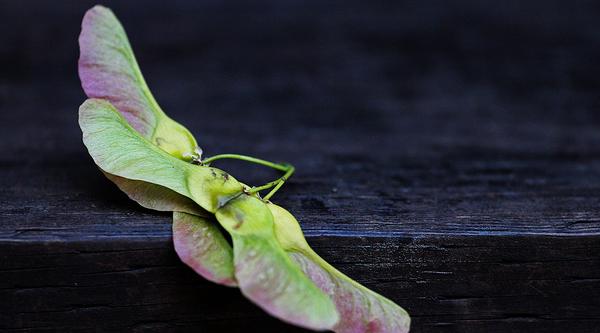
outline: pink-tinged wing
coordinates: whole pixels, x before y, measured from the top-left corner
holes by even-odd
[[[200,216],[210,216],[211,214],[197,205],[194,201],[167,188],[162,186],[138,180],[134,180],[121,177],[104,172],[105,176],[114,183],[131,199],[135,201],[143,207],[154,210],[161,211],[172,211],[183,212]]]
[[[230,232],[233,242],[235,275],[240,289],[245,296],[271,315],[289,323],[315,330],[330,330],[337,322],[338,316],[333,303],[300,269],[288,256],[283,250],[273,234],[273,219],[265,203],[257,198],[246,195],[240,195],[216,211],[216,218],[226,230]]]
[[[321,290],[329,295],[334,302],[340,317],[340,321],[332,330],[338,333],[405,333],[410,331],[410,317],[403,309],[388,299],[364,287],[329,265],[325,265],[319,260],[315,260],[313,255],[292,251],[288,251],[289,256],[301,267],[304,272]]]
[[[89,98],[98,98],[108,100],[120,111],[131,126],[148,139],[156,127],[157,116],[155,112],[160,109],[151,94],[142,75],[124,30],[122,26],[110,9],[100,6],[96,6],[86,12],[82,24],[82,29],[79,38],[80,51],[79,66],[79,73],[83,89]]]
[[[184,127],[167,116],[162,110],[151,93],[140,70],[123,27],[110,9],[100,6],[95,6],[85,14],[79,39],[80,51],[79,66],[79,74],[83,88],[88,97],[101,99],[109,101],[123,116],[130,125],[145,138],[171,155],[177,158],[189,161],[197,151],[197,142],[190,132]]]
[[[410,318],[407,312],[390,300],[368,289],[345,275],[326,262],[313,251],[305,240],[300,227],[295,218],[283,208],[273,204],[267,204],[274,217],[277,239],[292,260],[300,266],[302,270],[323,292],[331,297],[340,316],[340,320],[332,330],[338,333],[405,333],[409,331],[410,325]]]
[[[176,252],[181,260],[200,275],[210,281],[227,286],[233,286],[237,285],[234,275],[232,248],[216,225],[217,222],[209,218],[212,214],[207,212],[190,199],[162,186],[142,181],[128,179],[110,174],[103,173],[133,200],[146,208],[161,211],[173,211],[173,239]]]
[[[190,199],[162,186],[142,181],[128,179],[106,173],[103,173],[133,200],[146,208],[161,211],[173,211],[173,238],[175,250],[182,262],[188,265],[198,274],[210,281],[227,286],[233,286],[237,285],[234,275],[232,248],[216,225],[216,220],[209,218],[211,214],[200,207]]]
[[[216,225],[216,221],[203,217],[180,212],[173,212],[173,235],[174,247],[181,261],[190,267],[198,274],[210,281],[227,286],[236,286],[237,284],[234,274],[233,253],[232,248]]]

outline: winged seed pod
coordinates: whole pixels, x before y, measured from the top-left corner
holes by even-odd
[[[191,164],[176,158],[155,146],[132,128],[115,108],[107,101],[89,98],[80,108],[79,123],[83,133],[83,141],[95,162],[103,171],[124,178],[142,181],[165,187],[191,199],[201,207],[214,214],[234,240],[234,259],[235,277],[244,295],[273,315],[285,321],[301,326],[314,329],[330,329],[337,321],[338,315],[331,299],[319,289],[313,283],[289,258],[281,256],[284,252],[276,240],[273,230],[272,216],[265,203],[255,198],[264,207],[262,216],[256,216],[256,211],[260,205],[235,210],[237,216],[250,219],[241,233],[229,223],[228,212],[239,205],[240,196],[254,198],[244,193],[244,186],[225,172],[215,168]],[[311,292],[305,302],[277,302],[284,294],[270,294],[270,285],[260,284],[260,276],[253,274],[245,274],[248,270],[243,261],[237,259],[253,251],[257,252],[277,270],[279,279],[285,283],[292,283],[298,290]],[[320,320],[324,315],[329,321]],[[272,305],[268,300],[273,296]],[[241,249],[235,249],[237,243]]]
[[[142,76],[122,26],[110,10],[97,5],[85,14],[80,39],[80,77],[87,96],[103,98],[87,100],[80,108],[80,122],[86,147],[96,163],[108,177],[131,198],[146,208],[174,212],[173,235],[175,248],[182,261],[208,280],[230,286],[239,285],[243,294],[270,314],[290,323],[316,330],[328,329],[337,332],[408,332],[410,320],[405,311],[391,301],[358,284],[321,259],[307,244],[298,223],[288,211],[256,196],[259,190],[275,187],[266,197],[270,197],[294,171],[293,167],[237,155],[219,155],[204,160],[204,165],[191,164],[200,160],[195,139],[184,127],[167,117],[153,98]],[[269,166],[287,172],[281,179],[250,190],[224,171],[206,166],[208,161],[232,157]],[[214,217],[232,237],[233,249],[216,226]]]
[[[115,105],[126,120],[133,127],[145,138],[175,157],[189,161],[198,149],[196,141],[192,134],[185,128],[168,117],[158,105],[147,85],[140,70],[124,30],[112,11],[102,6],[95,6],[86,13],[83,19],[81,33],[79,37],[80,55],[78,66],[82,87],[89,98],[99,97]],[[149,183],[116,176],[104,172],[104,174],[132,199],[144,207],[155,210],[181,212],[204,217],[211,215],[190,199],[167,188]],[[183,251],[181,247],[175,248],[183,261],[206,279],[230,286],[234,284],[232,249],[218,229],[213,234],[213,238],[205,241],[205,253]],[[174,222],[174,244],[187,244],[185,237],[197,236],[197,234],[178,232],[187,229],[175,228],[179,224]],[[188,217],[185,221],[188,226],[194,225],[197,230],[211,227],[204,218]],[[223,261],[216,267],[213,261],[205,262],[207,257],[220,257]]]

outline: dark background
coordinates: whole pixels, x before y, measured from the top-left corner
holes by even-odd
[[[341,1],[337,2],[263,1],[250,2],[186,1],[102,2],[112,8],[124,25],[149,86],[165,111],[193,131],[206,154],[239,153],[294,163],[298,172],[274,199],[298,217],[311,242],[324,257],[361,282],[395,300],[413,315],[415,332],[595,331],[600,321],[600,115],[600,5],[597,1]],[[85,98],[77,78],[78,37],[82,15],[94,1],[0,1],[0,277],[0,329],[44,328],[169,329],[198,328],[232,330],[257,325],[274,331],[289,330],[242,299],[237,291],[220,288],[199,280],[178,262],[171,248],[169,216],[139,208],[102,177],[85,151],[77,123],[77,108]],[[240,163],[218,163],[243,181],[259,185],[275,174]]]

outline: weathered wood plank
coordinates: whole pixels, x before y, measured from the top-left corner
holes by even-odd
[[[293,162],[299,171],[274,199],[297,215],[314,248],[341,270],[406,307],[414,319],[413,332],[595,332],[600,322],[600,169],[600,62],[600,7],[594,1],[571,2],[541,1],[476,1],[373,4],[369,2],[311,3],[266,1],[232,3],[177,1],[168,5],[158,2],[107,2],[123,20],[150,86],[167,112],[191,128],[208,154],[234,152]],[[101,175],[83,149],[75,111],[84,98],[76,76],[77,38],[81,17],[92,1],[62,2],[0,2],[0,20],[4,25],[0,54],[3,66],[0,82],[0,331],[74,330],[163,331],[242,331],[252,325],[266,332],[293,331],[247,302],[237,291],[207,283],[179,263],[172,248],[169,216],[138,208]],[[234,163],[218,164],[251,184],[272,177],[272,173]]]
[[[559,332],[569,326],[575,331],[593,332],[597,327],[600,310],[600,260],[597,255],[600,245],[596,237],[506,236],[464,236],[388,237],[367,238],[322,236],[309,238],[313,246],[329,261],[364,284],[387,295],[408,308],[415,320],[414,332],[448,331],[475,332],[482,331],[501,332],[508,327],[515,331],[528,330]],[[104,239],[83,241],[3,242],[0,273],[1,320],[3,329],[56,327],[85,328],[101,327],[107,329],[188,328],[240,330],[250,323],[274,332],[288,328],[267,317],[241,297],[237,290],[214,285],[200,278],[178,262],[168,236],[133,240]]]

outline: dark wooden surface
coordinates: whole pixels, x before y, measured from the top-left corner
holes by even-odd
[[[229,151],[295,163],[298,172],[273,200],[290,210],[300,221],[312,245],[323,257],[357,280],[403,305],[413,316],[413,332],[597,332],[600,324],[600,6],[595,1],[539,2],[446,1],[381,3],[353,2],[324,3],[280,2],[231,3],[179,1],[137,4],[106,2],[123,21],[151,88],[166,111],[191,129],[208,155]],[[206,332],[257,330],[268,332],[293,331],[246,301],[237,290],[220,287],[202,280],[178,261],[171,244],[169,215],[146,211],[127,199],[96,169],[81,143],[76,110],[84,99],[76,74],[77,38],[81,16],[93,2],[0,1],[0,152],[0,331],[74,330],[146,331],[187,330]],[[219,165],[247,183],[260,183],[274,174],[235,162]]]

